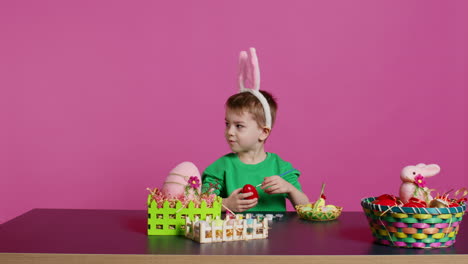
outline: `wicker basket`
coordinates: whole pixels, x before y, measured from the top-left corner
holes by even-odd
[[[383,206],[371,203],[377,198],[371,197],[361,199],[361,204],[367,217],[373,235],[378,243],[395,247],[416,248],[442,248],[451,246],[455,243],[460,224],[466,209],[466,205],[464,202],[461,206],[446,208],[422,208],[390,206]]]
[[[310,204],[302,205],[298,205],[295,207],[298,214],[302,219],[313,221],[329,221],[337,219],[340,215],[342,211],[343,208],[341,207],[336,206],[336,209],[325,212],[323,212],[318,210],[312,211],[314,210],[304,210],[304,208],[312,208],[314,207],[314,203]]]

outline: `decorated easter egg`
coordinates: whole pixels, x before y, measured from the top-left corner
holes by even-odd
[[[200,192],[201,186],[201,180],[200,173],[197,167],[191,162],[183,162],[178,164],[175,168],[171,170],[169,174],[166,178],[164,182],[163,186],[161,190],[164,195],[168,197],[177,197],[181,196],[185,194],[185,187],[189,184],[189,180],[191,180],[191,185]],[[194,184],[198,181],[199,184]],[[188,198],[193,198],[192,196]]]
[[[423,204],[415,202],[408,202],[404,204],[403,207],[413,207],[424,208],[425,206]]]
[[[321,198],[320,198],[314,203],[313,210],[316,211],[320,209],[318,208],[325,206],[325,199]]]
[[[371,203],[385,206],[396,206],[397,204],[397,202],[393,200],[384,199],[382,200],[375,200]]]
[[[246,199],[251,199],[258,198],[258,193],[256,189],[253,185],[247,184],[243,187],[243,188],[241,192],[243,193],[247,193],[251,192],[254,193],[250,196],[245,198]]]
[[[393,195],[387,194],[383,194],[376,198],[376,200],[390,200],[397,201],[397,198]]]
[[[425,201],[417,198],[415,197],[411,197],[408,202],[414,203],[416,204],[418,204],[421,205],[416,207],[427,207],[427,205]],[[413,205],[412,207],[414,207]]]
[[[387,206],[394,206],[398,205],[399,202],[397,198],[393,195],[387,194],[383,194],[376,198],[372,203],[375,204]]]
[[[445,201],[441,199],[434,199],[430,201],[429,206],[429,207],[434,208],[444,208],[449,206],[449,204]]]

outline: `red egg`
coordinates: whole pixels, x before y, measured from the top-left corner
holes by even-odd
[[[420,207],[427,207],[427,206],[426,202],[420,199],[413,197],[411,198],[410,198],[408,202],[416,203],[421,205],[423,206],[417,206]]]
[[[372,203],[375,204],[387,206],[394,206],[398,205],[398,203],[397,198],[393,195],[387,194],[383,194],[376,198]]]
[[[402,207],[415,207],[422,208],[427,207],[421,203],[413,202],[407,202],[409,203],[405,203]]]
[[[251,199],[258,198],[258,193],[256,189],[253,185],[247,184],[243,187],[243,188],[241,192],[242,193],[247,193],[251,192],[254,194],[250,196],[245,198],[246,199]]]
[[[395,201],[398,199],[393,195],[387,194],[383,194],[376,198],[376,200],[391,200]]]
[[[375,204],[387,206],[396,206],[397,204],[397,202],[393,200],[385,199],[381,199],[383,200],[375,200],[371,203]]]

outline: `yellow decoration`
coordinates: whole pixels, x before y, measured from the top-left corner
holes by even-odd
[[[432,215],[430,214],[414,214],[413,217],[419,219],[428,219],[432,218]]]
[[[314,204],[313,209],[315,211],[319,210],[321,207],[325,206],[325,200],[323,198],[319,198]]]
[[[453,216],[450,214],[440,214],[442,215],[438,215],[437,217],[443,219],[449,219]]]
[[[401,232],[396,232],[395,235],[396,237],[401,238],[406,238],[407,236],[405,233]]]
[[[446,235],[443,233],[439,233],[432,235],[432,238],[436,239],[440,239],[444,237]]]
[[[392,215],[391,213],[392,217],[397,218],[408,218],[408,215],[403,213],[392,213]]]
[[[384,236],[388,236],[388,232],[387,231],[383,229],[379,229],[378,231],[380,235]]]
[[[413,234],[412,237],[416,239],[424,239],[428,237],[426,234],[420,233],[415,233],[417,234]]]

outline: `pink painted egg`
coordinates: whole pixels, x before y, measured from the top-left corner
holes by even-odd
[[[178,197],[185,194],[185,188],[188,183],[189,177],[193,176],[197,177],[200,183],[198,189],[200,192],[201,186],[201,178],[200,173],[197,167],[191,162],[183,162],[178,164],[175,168],[171,170],[169,174],[166,178],[164,182],[163,186],[161,190],[164,195],[168,197]]]

